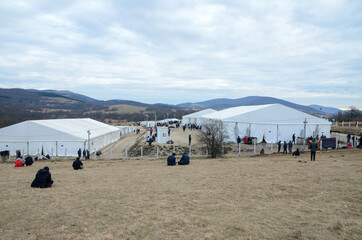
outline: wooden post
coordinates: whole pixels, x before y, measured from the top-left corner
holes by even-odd
[[[344,127],[344,121],[342,121],[342,127]]]
[[[254,155],[256,155],[256,141],[254,141]]]
[[[143,146],[141,146],[141,159],[143,159]]]
[[[156,151],[157,149],[156,153],[156,157],[158,160],[159,156],[159,147],[157,145]]]
[[[127,150],[127,146],[125,149],[125,157],[127,160],[128,155]]]
[[[240,154],[241,151],[240,150],[240,143],[238,143],[238,154],[240,157],[241,152]]]
[[[358,128],[358,120],[356,123],[356,127]]]
[[[323,149],[323,139],[321,139],[320,142],[320,153]]]
[[[111,147],[110,152],[110,160],[112,160],[112,151],[113,147]]]
[[[351,127],[351,122],[349,120],[349,127]]]
[[[189,153],[190,157],[192,153],[192,149],[190,144],[189,146]]]
[[[273,143],[271,141],[271,153],[273,153]]]
[[[67,155],[67,148],[65,148],[65,156],[64,156],[66,159]],[[38,151],[39,152],[39,148]],[[37,154],[39,155],[39,153]]]
[[[175,145],[173,145],[173,153],[175,153]]]

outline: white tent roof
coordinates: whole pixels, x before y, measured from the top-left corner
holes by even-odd
[[[13,141],[38,141],[55,140],[53,139],[68,141],[83,141],[88,139],[87,131],[90,130],[92,139],[102,135],[120,130],[117,128],[89,118],[82,118],[80,119],[63,119],[41,120],[29,120],[0,129],[0,140]]]
[[[306,118],[309,125],[310,124],[330,124],[327,119],[322,119],[300,111],[285,106],[280,104],[270,104],[266,105],[246,106],[241,106],[218,111],[202,116],[202,118],[207,119],[216,119],[224,121],[247,123],[253,123],[276,124],[301,124]]]
[[[193,118],[202,116],[208,114],[215,112],[217,112],[217,111],[210,108],[196,112],[183,116],[183,118],[187,117],[191,117]]]

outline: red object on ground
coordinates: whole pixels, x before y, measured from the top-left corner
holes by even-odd
[[[13,163],[15,163],[15,167],[20,167],[24,166],[22,160],[17,160]]]

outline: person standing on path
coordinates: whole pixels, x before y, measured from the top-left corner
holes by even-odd
[[[283,154],[287,154],[287,143],[288,142],[284,141],[283,148]]]
[[[189,134],[189,145],[191,145],[191,134]]]
[[[313,140],[310,144],[311,154],[311,161],[315,161],[315,157],[318,144],[317,141],[316,143],[314,138]]]
[[[294,145],[295,143],[295,134],[292,135],[292,141]]]
[[[280,152],[281,148],[281,140],[279,140],[278,143],[278,154]]]

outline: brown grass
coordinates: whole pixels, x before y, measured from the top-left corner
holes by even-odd
[[[349,149],[317,153],[316,163],[308,161],[309,155],[305,154],[298,158],[277,154],[261,157],[213,159],[192,159],[190,166],[165,167],[165,160],[90,160],[84,163],[86,169],[79,171],[71,170],[71,160],[61,160],[49,162],[36,162],[32,167],[14,168],[12,164],[0,163],[0,239],[359,239],[362,235],[362,155],[360,149]],[[55,184],[51,189],[33,189],[29,187],[38,169],[49,165]],[[296,160],[306,160],[308,163],[300,163]]]
[[[337,126],[333,125],[332,127],[332,131],[335,132],[347,134],[350,133],[352,135],[356,135],[361,136],[362,134],[362,126],[356,127],[350,127],[346,126],[342,127],[343,126]]]

